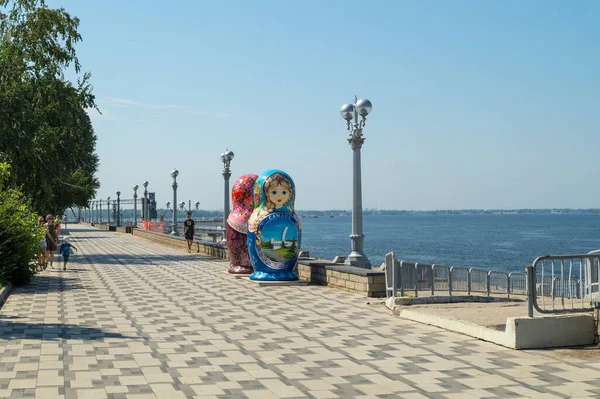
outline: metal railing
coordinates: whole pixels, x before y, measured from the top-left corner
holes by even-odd
[[[533,316],[534,309],[541,313],[579,312],[592,310],[600,301],[600,286],[599,282],[600,270],[600,251],[593,251],[587,254],[565,255],[551,255],[538,257],[533,263],[533,265],[526,268],[529,284],[528,291],[532,293],[528,298],[527,312],[529,317]]]
[[[458,292],[463,292],[469,295],[473,293],[481,293],[489,296],[493,294],[502,294],[508,297],[513,294],[522,295],[527,295],[526,273],[509,273],[497,271],[490,271],[482,269],[404,261],[396,259],[395,254],[391,251],[385,258],[386,297],[397,296],[398,291],[402,297],[407,292],[413,293],[417,298],[420,292],[429,294],[433,296],[442,292],[450,296]]]

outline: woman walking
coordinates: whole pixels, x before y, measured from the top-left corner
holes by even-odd
[[[46,217],[46,260],[49,256],[50,266],[53,269],[54,253],[57,248],[57,240],[58,238],[56,226],[53,222],[54,218],[52,214],[48,214]]]
[[[44,237],[40,242],[40,246],[38,256],[38,262],[41,266],[41,264],[46,262],[46,237]],[[39,230],[44,229],[45,232],[45,221],[43,216],[39,216],[38,221],[38,226]]]

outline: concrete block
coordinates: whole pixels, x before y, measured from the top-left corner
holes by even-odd
[[[506,333],[509,345],[517,349],[547,348],[556,347],[588,345],[594,343],[594,324],[593,315],[589,314],[572,314],[568,315],[556,315],[531,318],[527,317],[507,318]]]
[[[554,315],[530,318],[526,317],[507,318],[506,331],[501,331],[483,326],[470,322],[432,314],[397,306],[396,300],[402,298],[389,298],[386,302],[386,306],[392,308],[397,315],[403,318],[435,326],[501,345],[513,349],[534,349],[586,345],[594,343],[594,320],[591,314]]]

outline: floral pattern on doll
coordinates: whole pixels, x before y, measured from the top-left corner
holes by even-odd
[[[275,210],[291,213],[293,213],[293,209],[295,197],[295,189],[291,178],[282,172],[276,172],[266,176],[262,176],[256,182],[254,186],[254,191],[255,211],[250,218],[248,225],[249,231],[256,232],[258,225],[263,218],[270,213]],[[257,237],[257,244],[260,245],[260,234]]]
[[[228,217],[228,224],[237,231],[241,233],[247,233],[248,220],[254,209],[254,203],[253,196],[254,186],[258,176],[254,174],[246,174],[236,180],[232,188],[232,210]]]

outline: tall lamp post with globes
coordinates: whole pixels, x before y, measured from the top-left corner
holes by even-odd
[[[364,268],[370,268],[371,266],[369,259],[364,253],[364,236],[362,228],[362,210],[361,165],[361,155],[360,151],[365,139],[362,134],[363,129],[366,123],[366,118],[372,109],[372,105],[370,101],[366,99],[358,99],[355,95],[354,104],[344,104],[340,111],[341,115],[347,124],[347,129],[350,133],[348,141],[353,151],[353,200],[352,217],[351,252],[346,260],[346,264]]]
[[[144,191],[144,204],[143,211],[144,214],[142,218],[145,222],[146,220],[147,222],[149,213],[148,212],[148,190],[147,192],[148,181],[144,181],[143,183]]]
[[[117,196],[117,211],[116,215],[117,217],[116,219],[117,227],[120,227],[121,225],[120,206],[120,198],[121,192],[119,191],[116,192]]]
[[[133,227],[137,227],[137,197],[138,199],[137,191],[139,187],[136,183],[132,188],[133,188],[134,192],[133,199],[134,197],[134,220]]]
[[[108,196],[107,199],[107,225],[110,226],[110,196]]]
[[[177,189],[178,185],[176,179],[179,173],[177,169],[173,168],[175,169],[171,172],[171,176],[173,179],[172,187],[173,189],[173,220],[171,236],[177,236],[179,235],[177,229]]]
[[[229,213],[230,204],[229,193],[229,180],[231,176],[230,164],[234,157],[234,153],[226,148],[226,151],[221,154],[221,159],[224,164],[224,168],[222,174],[224,178],[224,208],[223,225],[223,229],[226,229],[227,224],[227,220]],[[223,240],[225,240],[225,233],[223,236]]]

